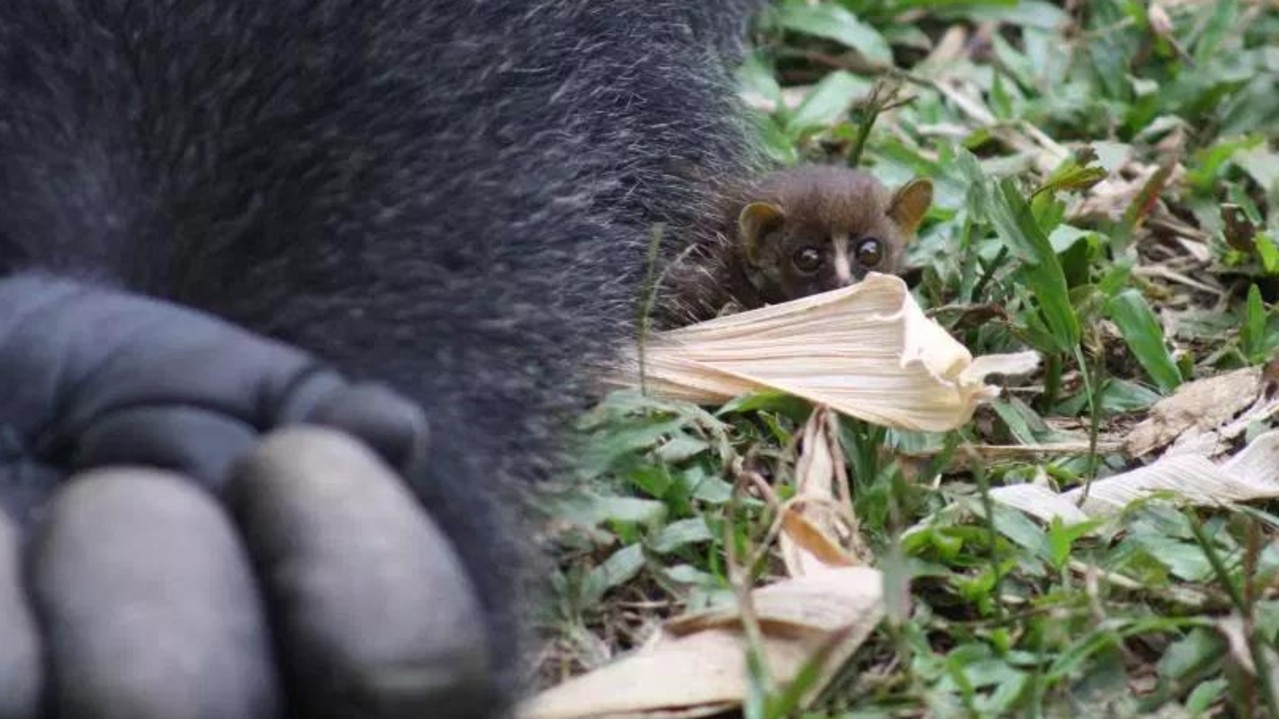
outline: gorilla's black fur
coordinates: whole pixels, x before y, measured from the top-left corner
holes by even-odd
[[[9,429],[11,453],[63,477],[75,452],[76,432],[47,443],[28,422],[33,405],[53,422],[65,406],[65,377],[43,378],[45,394],[31,393],[28,344],[16,347],[17,307],[72,282],[108,297],[124,291],[195,308],[307,352],[352,378],[383,381],[425,409],[431,435],[425,470],[412,472],[415,493],[452,540],[488,609],[499,648],[514,636],[509,609],[522,601],[516,576],[522,545],[511,487],[554,466],[555,431],[578,396],[573,386],[579,369],[631,334],[651,229],[664,222],[670,249],[708,218],[721,182],[748,173],[750,161],[726,72],[757,0],[10,0],[0,3],[0,268],[11,305],[0,309],[0,429]],[[0,494],[24,509],[21,524],[38,527],[40,500],[10,472],[0,471]],[[182,319],[157,323],[167,333],[183,333]],[[117,353],[110,337],[93,346]],[[99,375],[78,376],[77,392]]]

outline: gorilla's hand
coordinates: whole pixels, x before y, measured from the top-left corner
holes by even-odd
[[[387,463],[401,472],[420,472],[426,445],[426,422],[417,407],[380,387],[349,384],[302,353],[199,313],[161,302],[36,275],[0,279],[0,504],[8,513],[0,515],[0,718],[34,716],[43,709],[62,717],[273,717],[285,711],[302,716],[485,716],[489,701],[483,620],[472,587],[451,546]],[[259,435],[281,426],[304,423],[339,429],[287,429],[259,443]]]

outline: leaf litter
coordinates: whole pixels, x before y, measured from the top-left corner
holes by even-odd
[[[862,143],[858,104],[875,85],[858,58],[840,48],[850,30],[816,32],[802,21],[760,29],[766,39],[749,63],[769,154],[784,161],[831,159],[864,144],[868,168],[889,183],[927,173],[938,187],[938,204],[913,248],[912,296],[959,349],[911,366],[904,334],[855,381],[840,383],[837,352],[819,359],[814,376],[734,355],[723,343],[749,340],[742,325],[711,326],[706,355],[677,336],[646,345],[645,363],[664,409],[634,408],[633,420],[653,427],[685,401],[716,405],[725,441],[667,463],[644,447],[595,474],[664,506],[669,517],[644,522],[706,523],[695,546],[648,539],[631,519],[602,525],[613,553],[642,544],[648,567],[610,592],[667,602],[656,636],[684,640],[733,628],[722,645],[736,685],[703,692],[679,708],[662,703],[701,679],[673,672],[632,680],[649,685],[644,716],[731,710],[774,718],[810,705],[818,715],[933,716],[1278,716],[1273,689],[1279,628],[1279,518],[1274,513],[1276,450],[1271,361],[1279,344],[1279,251],[1274,168],[1279,167],[1279,61],[1268,39],[1279,27],[1273,2],[976,3],[963,9],[840,1],[857,16],[857,32],[882,32],[916,100],[890,111]],[[766,655],[773,625],[751,598],[760,590],[855,569],[880,606],[857,605],[868,620],[888,615],[876,632],[823,630],[850,657],[840,672],[779,662],[762,682],[751,652]],[[1027,351],[1043,359],[1030,382],[1013,382],[996,405],[981,361]],[[873,390],[908,375],[950,404],[896,407]],[[791,315],[804,340],[788,349],[798,363],[823,354],[820,323]],[[722,566],[733,531],[758,544],[747,571]],[[905,298],[856,317],[865,332],[905,308]],[[709,611],[734,617],[684,634],[666,628]],[[883,612],[884,587],[909,588],[909,610]],[[651,583],[669,561],[679,562],[680,588]],[[826,658],[830,643],[806,646],[809,662]],[[759,474],[758,491],[733,480],[745,472]],[[759,703],[787,697],[787,678],[804,689],[782,704]],[[632,365],[617,383],[635,386]],[[746,320],[767,329],[767,315]]]

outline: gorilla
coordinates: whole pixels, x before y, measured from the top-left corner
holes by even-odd
[[[581,406],[590,375],[633,331],[655,225],[667,258],[705,227],[725,186],[756,165],[730,80],[755,0],[10,0],[0,13],[0,717],[496,717],[508,714],[518,691],[525,606],[537,560],[529,539],[526,493],[562,465],[565,417]]]

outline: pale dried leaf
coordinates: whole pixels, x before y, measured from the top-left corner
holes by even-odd
[[[1243,619],[1236,614],[1218,620],[1217,625],[1218,630],[1227,640],[1230,655],[1239,666],[1249,674],[1255,676],[1257,671],[1249,646]]]
[[[856,517],[852,514],[849,488],[844,458],[835,433],[834,416],[823,407],[812,413],[802,431],[801,453],[796,465],[794,497],[782,508],[779,543],[783,561],[790,576],[800,576],[832,567],[870,564],[871,554],[860,534]]]
[[[611,664],[547,690],[526,703],[518,714],[523,719],[578,719],[602,717],[641,716],[647,718],[704,715],[741,705],[751,691],[746,663],[747,642],[740,615],[734,608],[686,616],[668,623],[659,639],[646,647]],[[882,575],[873,569],[853,567],[787,580],[751,592],[753,610],[763,634],[763,649],[772,677],[785,685],[836,638],[841,640],[826,658],[822,679],[810,694],[815,694],[864,641],[883,616]]]
[[[1253,654],[1254,646],[1250,646],[1249,638],[1256,633],[1257,627],[1251,626],[1236,613],[1218,620],[1217,629],[1226,638],[1229,654],[1236,664],[1247,673],[1255,677],[1261,669],[1257,665],[1257,657]],[[1259,650],[1264,664],[1264,670],[1268,672],[1271,685],[1279,684],[1279,654],[1265,641],[1258,643],[1255,648]]]
[[[1046,521],[1056,517],[1069,523],[1117,512],[1131,502],[1158,492],[1167,492],[1193,504],[1217,505],[1279,497],[1279,429],[1260,435],[1229,460],[1219,464],[1199,455],[1189,454],[1168,455],[1151,464],[1060,494],[1032,485],[1015,485],[991,490],[992,499],[1017,508]]]
[[[1089,515],[1072,503],[1063,500],[1060,494],[1041,484],[1027,483],[996,488],[991,491],[991,497],[997,501],[1048,521],[1055,517],[1068,524],[1081,523],[1089,519]]]
[[[785,510],[782,517],[782,534],[780,539],[783,549],[783,557],[789,576],[801,576],[832,567],[855,566],[862,563],[852,551],[844,547],[818,519],[811,519],[803,514],[798,507],[803,505],[792,505]]]
[[[1209,455],[1218,444],[1214,438],[1198,439],[1201,435],[1214,432],[1257,402],[1265,391],[1260,368],[1250,367],[1183,384],[1170,396],[1153,405],[1149,417],[1132,429],[1126,442],[1126,451],[1133,457],[1144,456],[1178,441],[1194,444],[1201,455],[1206,447]]]

